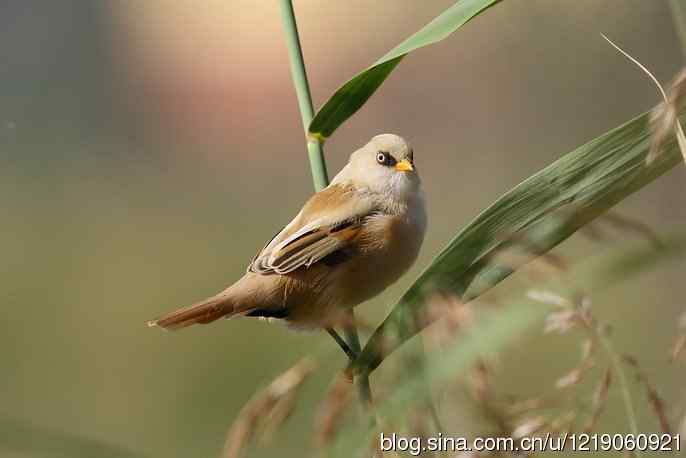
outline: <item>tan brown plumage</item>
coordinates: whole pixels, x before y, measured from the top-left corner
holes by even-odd
[[[177,329],[194,324],[205,324],[221,318],[241,315],[284,319],[296,327],[313,328],[334,326],[342,317],[342,312],[376,295],[400,277],[415,260],[422,242],[426,223],[426,218],[419,180],[413,166],[412,150],[404,140],[394,135],[387,134],[375,137],[364,147],[352,154],[349,162],[328,187],[312,196],[293,220],[271,239],[249,264],[246,274],[230,287],[212,297],[149,322],[150,326]]]
[[[228,316],[232,314],[234,309],[233,304],[228,297],[224,297],[218,295],[213,297],[179,310],[170,313],[156,320],[148,322],[148,326],[158,326],[172,330],[182,328],[194,324],[205,324],[216,320],[224,316]]]

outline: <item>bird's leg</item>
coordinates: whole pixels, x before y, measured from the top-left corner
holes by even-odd
[[[332,328],[326,328],[326,330],[329,334],[346,354],[352,363],[358,356],[337,332]]]

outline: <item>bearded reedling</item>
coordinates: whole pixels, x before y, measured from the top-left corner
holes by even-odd
[[[147,323],[167,329],[179,329],[195,324],[206,324],[221,318],[241,316],[281,319],[296,328],[314,329],[325,328],[351,357],[350,350],[331,327],[343,323],[345,311],[377,295],[394,282],[414,263],[424,238],[426,226],[426,212],[418,174],[414,165],[413,150],[403,138],[391,134],[374,136],[370,142],[352,154],[347,165],[336,175],[331,184],[311,197],[292,221],[273,237],[250,263],[244,276],[223,291],[203,301],[170,313]]]

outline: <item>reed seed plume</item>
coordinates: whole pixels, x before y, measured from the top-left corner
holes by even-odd
[[[679,332],[672,347],[671,354],[671,361],[674,362],[678,361],[683,354],[686,349],[686,312],[683,312],[679,319],[678,332]]]
[[[420,321],[426,323],[431,323],[423,334],[425,340],[429,349],[435,349],[448,342],[453,338],[462,330],[470,326],[474,323],[474,313],[470,304],[465,304],[455,295],[443,293],[436,293],[431,298],[428,305],[422,313]]]
[[[662,146],[671,133],[674,128],[676,130],[677,142],[686,162],[686,139],[679,119],[679,113],[683,107],[686,99],[686,68],[683,68],[677,75],[672,82],[668,91],[666,100],[653,110],[651,120],[654,130],[654,136],[650,152],[646,160],[652,162],[657,156]]]
[[[473,395],[475,399],[484,402],[492,397],[493,391],[492,370],[484,360],[480,360],[470,372],[470,377]]]
[[[513,430],[510,436],[515,439],[521,439],[525,437],[529,437],[537,433],[549,424],[548,423],[544,416],[536,416],[538,417],[527,418],[517,425]]]
[[[681,333],[676,337],[671,353],[670,358],[672,362],[678,361],[683,354],[686,347],[686,333]]]
[[[646,374],[640,366],[636,358],[629,355],[623,355],[623,359],[635,372],[636,379],[645,389],[647,397],[652,409],[659,421],[663,433],[667,434],[671,434],[672,429],[666,412],[665,404],[656,387],[650,381]]]
[[[256,393],[253,397],[242,409],[228,432],[224,447],[223,458],[237,458],[242,457],[246,446],[261,433],[270,434],[282,424],[293,410],[298,390],[316,367],[314,361],[305,357],[296,364],[273,380],[267,387]],[[257,439],[265,440],[261,436]]]
[[[314,442],[315,447],[319,449],[323,449],[332,443],[340,429],[346,412],[352,399],[353,389],[352,381],[344,374],[339,374],[330,386],[325,397],[321,402],[315,415]]]
[[[595,362],[593,358],[594,350],[595,349],[594,340],[588,338],[583,342],[582,349],[582,357],[580,363],[573,369],[565,375],[557,380],[556,385],[557,388],[562,389],[578,385],[582,380],[588,371],[595,366]]]
[[[589,419],[583,428],[583,431],[587,433],[593,431],[605,407],[609,391],[612,381],[612,371],[610,367],[607,367],[602,378],[598,384],[594,393],[593,398],[591,412]]]

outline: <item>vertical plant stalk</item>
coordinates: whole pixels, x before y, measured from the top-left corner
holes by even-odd
[[[686,57],[686,0],[669,0],[669,4],[674,24],[675,29],[679,39],[684,57]]]
[[[314,113],[308,81],[293,7],[292,0],[280,0],[282,21],[285,31],[291,71],[299,105],[304,130],[306,137],[308,153],[315,190],[319,191],[327,186],[329,181],[323,151],[323,145],[318,138],[307,137],[308,128],[313,118]],[[355,324],[354,312],[350,309],[348,324],[345,328],[346,341],[349,346],[358,356],[361,350],[359,338]],[[366,406],[371,402],[371,390],[367,373],[360,373],[356,380],[361,399]]]
[[[307,131],[314,114],[309,85],[300,44],[300,40],[292,4],[292,0],[281,0],[281,10],[282,20],[285,31],[290,64],[293,81],[295,87],[303,125],[307,140],[307,148],[315,190],[319,191],[328,185],[328,175],[321,142],[316,139],[307,138]]]
[[[623,370],[622,364],[618,355],[607,337],[601,332],[596,332],[596,336],[600,342],[609,358],[617,376],[618,376],[621,393],[626,412],[628,424],[631,431],[635,436],[640,433],[638,426],[637,416],[627,378]],[[638,449],[633,451],[634,456],[638,458],[642,457],[641,451]]]

